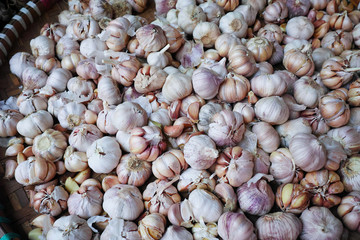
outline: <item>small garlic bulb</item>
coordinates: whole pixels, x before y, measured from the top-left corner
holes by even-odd
[[[281,43],[283,39],[283,34],[280,27],[278,25],[269,23],[263,27],[259,29],[257,36],[259,37],[263,37],[270,41],[274,43],[274,42]]]
[[[296,240],[300,234],[302,230],[302,224],[299,218],[297,218],[294,214],[290,213],[278,212],[274,212],[276,213],[271,213],[263,216],[258,219],[255,224],[258,231],[258,235],[259,239],[267,239],[288,240]]]
[[[184,153],[185,161],[193,168],[197,170],[201,170],[209,168],[216,160],[218,156],[218,150],[216,149],[216,145],[212,139],[206,135],[198,135],[190,138],[188,142],[184,145]]]
[[[283,95],[287,90],[287,84],[283,78],[276,74],[261,74],[251,79],[251,90],[258,96],[262,97],[279,96]]]
[[[143,26],[136,31],[136,37],[139,42],[140,46],[147,52],[153,52],[158,51],[164,47],[166,46],[167,40],[164,31],[159,26],[152,24],[151,24]]]
[[[216,24],[212,22],[201,22],[196,25],[196,26],[193,31],[193,37],[195,41],[196,42],[200,42],[202,43],[204,47],[209,48],[213,47],[217,38],[221,35],[220,30],[217,24]]]
[[[55,42],[46,36],[41,35],[30,41],[30,45],[32,52],[32,54],[36,57],[45,55],[49,57],[54,57],[55,55]]]
[[[188,34],[192,34],[196,26],[201,22],[205,22],[206,20],[206,15],[201,7],[194,5],[188,5],[183,8],[178,10],[180,10],[180,11],[178,15],[178,23],[177,23],[180,28],[184,30],[184,32]]]
[[[110,77],[102,76],[98,79],[98,88],[97,86],[98,94],[98,98],[106,102],[111,105],[117,105],[121,103],[122,99],[122,95],[118,87],[118,86],[117,82]]]
[[[334,216],[328,208],[322,207],[318,207],[314,206],[307,209],[301,214],[300,218],[302,222],[303,228],[300,238],[305,240],[316,239],[341,239],[343,231],[343,225],[339,219]]]
[[[104,136],[103,135],[102,133],[95,125],[91,124],[83,124],[74,128],[69,137],[69,145],[73,147],[79,151],[84,152],[86,152],[87,148],[96,140]]]
[[[98,187],[94,186],[82,186],[76,191],[71,194],[68,200],[68,210],[70,214],[73,214],[86,219],[90,217],[98,215],[102,212],[102,208],[103,194]]]
[[[292,49],[288,51],[284,54],[283,64],[287,70],[299,77],[304,76],[310,76],[314,73],[315,65],[310,52],[305,48],[303,49]]]
[[[291,37],[298,39],[303,39],[308,40],[313,35],[314,31],[314,26],[308,18],[304,16],[298,16],[292,18],[287,22],[286,27],[286,33]]]
[[[63,216],[56,220],[48,232],[46,236],[46,239],[53,239],[66,240],[64,239],[72,240],[81,239],[86,240],[90,240],[92,236],[92,231],[85,220],[75,215],[70,215],[68,216]]]
[[[228,53],[228,57],[229,63],[228,68],[230,72],[231,70],[236,73],[243,76],[248,77],[252,76],[258,69],[253,55],[245,46],[241,45],[234,45]]]
[[[114,169],[115,169],[119,162],[122,155],[122,151],[121,151],[120,147],[115,138],[107,136],[101,138],[94,141],[89,147],[86,152],[88,158],[88,162],[89,166],[94,172],[99,173],[110,173]]]
[[[220,85],[218,94],[218,98],[223,101],[230,103],[233,103],[238,102],[244,99],[247,95],[250,90],[250,84],[249,80],[242,76],[234,73],[233,72],[229,72],[226,76],[224,82]]]
[[[50,113],[44,110],[40,110],[29,115],[19,121],[16,126],[18,133],[25,137],[31,138],[35,138],[35,137],[53,126],[53,119]]]
[[[257,62],[263,62],[267,60],[272,56],[273,50],[273,46],[269,40],[263,37],[256,37],[249,39],[246,43],[246,47],[252,52],[254,57]]]
[[[145,111],[139,104],[131,102],[125,102],[123,103],[118,105],[113,111],[109,119],[112,125],[117,129],[121,131],[128,131],[136,127],[140,127],[145,125],[147,122],[147,115]]]
[[[34,140],[32,150],[36,158],[42,158],[48,161],[55,161],[60,159],[63,155],[67,146],[67,140],[63,133],[60,132],[52,129],[48,129],[43,133],[42,134],[35,137]]]
[[[256,102],[255,107],[255,113],[258,118],[263,121],[275,125],[281,124],[287,121],[289,117],[289,109],[284,101],[281,97],[276,96],[272,96],[270,97],[265,97]]]
[[[238,12],[230,12],[220,18],[219,27],[222,33],[227,33],[234,34],[236,37],[241,38],[245,37],[247,33],[247,30],[248,26],[242,14]]]
[[[121,157],[120,162],[116,169],[116,172],[120,183],[123,184],[127,184],[135,186],[141,186],[148,180],[151,175],[151,165],[148,161],[141,160],[134,155],[132,154],[126,154]]]
[[[312,78],[307,76],[302,76],[299,80],[295,82],[293,86],[294,88],[294,96],[297,103],[302,104],[310,108],[314,108],[318,105],[319,99],[321,96],[325,94],[325,92],[323,88]]]
[[[228,54],[231,48],[236,45],[241,45],[241,40],[233,34],[225,33],[223,33],[216,39],[215,44],[215,48],[218,52],[221,57],[226,57]]]
[[[22,80],[22,74],[24,70],[28,67],[35,67],[35,57],[30,54],[26,52],[19,52],[15,54],[14,54],[9,61],[10,69],[11,73],[15,75],[21,80]]]
[[[169,49],[170,45],[168,43],[161,51],[157,52],[151,52],[147,57],[147,61],[150,66],[155,66],[160,68],[163,69],[170,63],[172,59],[168,54],[166,51]]]
[[[121,218],[125,220],[134,220],[140,216],[144,209],[144,205],[142,199],[142,195],[138,188],[134,186],[122,184],[119,184],[112,187],[105,192],[103,200],[103,208],[108,214],[112,218]]]
[[[134,85],[137,92],[142,93],[146,93],[154,91],[162,88],[165,82],[167,76],[168,76],[166,72],[160,68],[156,66],[145,65],[143,68],[140,68],[134,80]]]
[[[252,132],[256,134],[258,147],[259,147],[265,151],[265,152],[270,153],[274,152],[279,147],[280,143],[280,137],[276,130],[269,123],[263,122],[256,122],[252,127]]]
[[[166,229],[166,219],[162,214],[156,213],[152,213],[150,214],[145,216],[139,223],[139,228],[138,230],[140,234],[142,239],[156,240],[160,240]]]
[[[234,213],[236,212],[226,212],[221,215],[221,216],[218,221],[218,233],[220,237],[224,240],[254,240],[258,238],[256,238],[255,229],[251,221],[246,217],[244,213],[240,212]]]
[[[283,23],[288,16],[289,10],[288,12],[288,7],[286,6],[286,2],[278,1],[275,2],[270,4],[266,7],[266,8],[263,13],[263,15],[265,22],[270,23]]]
[[[176,100],[180,100],[191,94],[192,90],[192,85],[191,78],[187,75],[180,72],[176,72],[168,75],[164,84],[162,88],[162,93],[164,98],[170,102],[172,102]]]

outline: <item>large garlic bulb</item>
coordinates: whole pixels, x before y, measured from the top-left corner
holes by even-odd
[[[92,231],[85,220],[75,215],[71,215],[67,216],[64,216],[55,221],[53,225],[47,234],[46,237],[47,240],[55,239],[62,240],[90,240],[92,236]]]
[[[218,221],[218,232],[220,236],[222,239],[227,240],[255,240],[256,238],[255,232],[254,234],[255,229],[251,221],[241,212],[236,213],[232,212],[227,212],[222,214]]]

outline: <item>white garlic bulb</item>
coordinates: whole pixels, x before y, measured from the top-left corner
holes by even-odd
[[[41,35],[30,41],[30,45],[32,52],[32,54],[36,57],[45,55],[49,57],[54,57],[55,55],[55,42],[46,36]]]
[[[48,232],[46,236],[46,239],[51,240],[49,239],[68,240],[90,240],[92,236],[92,231],[87,224],[86,220],[83,219],[75,215],[70,215],[68,216],[64,216],[56,220],[53,225]]]
[[[34,138],[38,135],[45,131],[53,126],[53,119],[50,113],[44,110],[40,110],[27,116],[19,121],[17,124],[16,128],[19,134],[20,134],[25,137]]]
[[[113,113],[112,113],[110,118],[111,120],[111,124],[117,129],[121,131],[129,131],[136,127],[140,127],[145,125],[147,122],[147,115],[145,111],[139,104],[131,102],[125,102],[121,104],[120,104],[115,108]]]
[[[303,133],[310,134],[312,133],[312,129],[309,123],[306,119],[302,118],[295,118],[297,119],[290,120],[282,124],[277,126],[276,129],[281,138],[281,141],[283,146],[288,147],[291,140],[296,134]]]
[[[83,40],[82,39],[80,46],[80,53],[87,58],[93,58],[101,52],[102,52],[108,49],[108,48],[106,45],[106,43],[98,38],[88,38]]]
[[[269,123],[273,125],[281,124],[287,121],[289,117],[289,109],[288,107],[282,98],[277,96],[273,96],[269,97],[265,97],[256,102],[255,107],[255,113],[257,117],[261,120]]]
[[[88,218],[92,216],[98,215],[100,214],[102,210],[102,206],[103,194],[99,189],[98,187],[94,186],[81,186],[77,191],[72,193],[69,198],[68,201],[68,210],[70,214],[73,214],[83,218]]]
[[[49,76],[48,77],[46,83],[46,85],[51,87],[57,91],[58,92],[62,92],[66,89],[67,83],[70,78],[72,78],[72,75],[70,71],[64,68],[59,68],[54,70],[53,70]]]
[[[84,104],[74,102],[70,102],[63,106],[59,112],[58,117],[59,122],[62,127],[65,128],[72,130],[73,128],[82,124],[85,123],[85,114],[86,108]]]
[[[223,211],[223,206],[220,200],[213,194],[206,190],[202,189],[195,189],[195,190],[191,192],[188,199],[193,215],[198,222],[202,218],[205,223],[213,222],[217,222],[221,215]]]
[[[11,73],[15,75],[21,80],[23,71],[28,67],[35,67],[35,57],[30,54],[26,52],[19,52],[15,54],[14,54],[9,61],[10,69]]]
[[[221,236],[223,240],[255,240],[256,238],[255,232],[254,234],[255,229],[251,221],[246,217],[244,213],[240,212],[236,213],[232,212],[225,212],[227,213],[223,213],[219,219],[218,224],[218,231],[220,238]]]
[[[118,84],[112,78],[104,76],[101,76],[98,81],[98,98],[99,98],[104,101],[111,105],[117,105],[121,103],[122,97],[121,93],[118,87]]]
[[[184,32],[188,34],[192,34],[196,26],[201,22],[205,22],[206,20],[206,15],[202,9],[201,7],[194,5],[188,5],[181,9],[178,15],[178,20],[177,24],[180,28],[184,30]]]
[[[230,33],[235,35],[236,37],[241,38],[246,36],[248,26],[242,14],[238,12],[229,12],[221,18],[219,23],[219,27],[222,33]]]
[[[67,140],[65,136],[60,131],[52,130],[54,129],[49,129],[42,133],[42,134],[35,137],[34,140],[32,150],[35,156],[35,157],[42,158],[48,161],[52,161],[59,160],[63,155],[67,146]]]
[[[183,227],[172,225],[167,228],[165,233],[161,239],[162,240],[193,240],[193,238],[192,234]]]
[[[109,221],[109,223],[101,235],[100,240],[118,239],[120,236],[122,239],[141,240],[141,237],[139,232],[138,231],[138,227],[135,223],[128,221],[124,221],[123,219],[119,218],[114,218]]]
[[[218,25],[212,22],[201,22],[196,25],[196,26],[193,31],[193,37],[196,43],[197,42],[201,42],[206,48],[210,48],[214,46],[216,40],[220,35],[221,34]]]
[[[91,124],[83,124],[74,128],[69,137],[69,142],[70,146],[71,146],[78,150],[78,151],[85,152],[92,143],[96,140],[103,137],[103,134],[95,125]]]

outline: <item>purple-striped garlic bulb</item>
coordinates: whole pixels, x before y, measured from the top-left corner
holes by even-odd
[[[220,237],[224,240],[254,240],[258,238],[256,238],[255,229],[251,221],[246,217],[244,213],[240,212],[226,212],[221,215],[221,216],[218,221],[218,233]]]

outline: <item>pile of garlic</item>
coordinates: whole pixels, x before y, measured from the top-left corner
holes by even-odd
[[[145,11],[148,0],[69,0],[69,9],[60,13],[59,22],[45,25],[38,36],[30,41],[32,53],[19,52],[10,59],[11,72],[23,83],[23,93],[2,103],[0,113],[0,137],[11,137],[6,152],[6,179],[15,178],[21,185],[33,187],[29,191],[30,204],[40,215],[31,222],[36,228],[28,234],[30,239],[126,239],[163,240],[218,239],[230,240],[249,239],[353,239],[360,235],[360,156],[360,81],[357,74],[360,69],[360,51],[353,48],[360,47],[360,11],[356,9],[357,1],[333,0],[243,0],[241,6],[238,0],[155,0],[157,20],[149,23],[146,19],[130,13]]]

